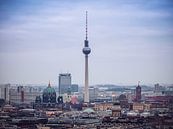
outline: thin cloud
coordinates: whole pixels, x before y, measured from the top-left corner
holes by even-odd
[[[132,2],[119,0],[115,1],[111,0],[107,1],[80,1],[72,2],[68,1],[64,2],[60,1],[55,1],[35,2],[31,0],[31,2],[13,5],[6,4],[1,10],[3,10],[0,15],[3,18],[0,23],[0,55],[1,63],[0,67],[1,73],[1,78],[0,82],[25,83],[42,83],[52,78],[56,83],[57,75],[62,71],[68,71],[72,73],[74,83],[83,84],[83,72],[84,58],[82,53],[83,41],[85,37],[85,11],[89,10],[89,40],[92,51],[90,55],[90,64],[91,84],[106,83],[136,83],[139,79],[149,83],[162,82],[172,83],[171,75],[173,70],[172,50],[173,46],[172,41],[172,22],[173,17],[169,2],[154,2],[134,1]],[[14,10],[7,8],[12,6]],[[151,70],[154,74],[148,74]],[[7,14],[6,18],[3,16]]]

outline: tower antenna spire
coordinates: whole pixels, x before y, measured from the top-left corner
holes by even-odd
[[[88,22],[87,19],[88,21],[87,17],[88,13],[86,10],[86,41],[88,38]]]

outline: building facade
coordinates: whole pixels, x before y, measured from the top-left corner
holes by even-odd
[[[79,86],[76,84],[72,84],[71,87],[71,91],[72,93],[80,91],[78,89]]]
[[[102,103],[96,103],[94,106],[94,110],[98,111],[102,111],[111,110],[113,107],[114,106],[113,103],[109,102],[111,103],[104,102]]]
[[[89,98],[90,102],[94,102],[97,98],[98,97],[99,89],[95,87],[90,87],[89,90]]]
[[[9,96],[10,84],[3,84],[5,85],[0,85],[0,98],[5,100],[7,103],[9,100]]]
[[[133,110],[138,111],[143,111],[144,109],[144,104],[142,103],[133,103]]]
[[[156,93],[160,93],[166,90],[165,87],[164,87],[160,85],[158,84],[160,83],[158,83],[154,85],[154,92]]]
[[[63,74],[59,74],[59,95],[61,96],[66,93],[68,93],[71,86],[71,74],[67,73]]]
[[[50,83],[49,81],[48,87],[45,89],[44,89],[42,97],[43,97],[43,103],[56,103],[56,94],[55,89],[51,87]]]
[[[136,102],[140,102],[141,100],[141,88],[139,84],[138,85],[136,88],[136,96],[135,100]]]
[[[25,104],[29,104],[33,102],[35,102],[36,96],[38,96],[42,94],[40,91],[37,91],[39,90],[32,87],[17,86],[19,87],[15,88],[11,88],[9,93],[9,97],[10,103],[20,104],[25,103]]]

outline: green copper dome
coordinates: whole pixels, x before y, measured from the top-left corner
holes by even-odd
[[[43,103],[56,103],[56,94],[55,89],[50,86],[50,81],[49,84],[47,88],[43,90]]]
[[[48,88],[44,89],[43,93],[55,93],[55,89],[51,87],[46,87]]]
[[[56,93],[54,89],[54,88],[51,87],[50,82],[49,82],[48,86],[45,90],[44,88],[43,94],[46,93],[46,94],[48,93],[52,94],[50,93]]]

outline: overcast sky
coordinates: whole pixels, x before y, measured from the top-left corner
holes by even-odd
[[[72,74],[72,83],[84,84],[84,56],[82,52],[85,36],[85,11],[88,10],[89,44],[92,51],[89,57],[89,76],[90,84],[136,84],[140,80],[142,84],[153,83],[173,83],[173,0],[88,0],[84,1],[80,0],[0,0],[0,83],[37,83],[48,83],[49,79],[53,84],[58,84],[58,77],[59,73],[68,72]]]

